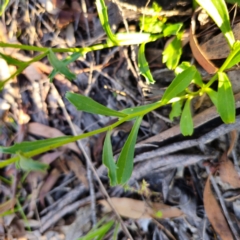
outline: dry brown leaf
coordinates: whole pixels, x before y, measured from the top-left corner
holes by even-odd
[[[45,195],[49,192],[57,181],[59,177],[61,174],[58,169],[54,168],[51,172],[42,186],[40,191],[39,194],[40,201],[42,205],[43,207],[44,205],[44,199]]]
[[[209,74],[213,74],[217,72],[218,69],[217,69],[211,61],[209,61],[207,55],[204,53],[199,45],[197,40],[195,36],[195,21],[196,11],[192,18],[191,22],[191,26],[189,36],[190,46],[194,57],[198,62]]]
[[[208,218],[214,229],[219,235],[222,240],[233,240],[233,237],[227,223],[220,207],[212,192],[210,184],[210,177],[207,178],[209,179],[207,179],[204,191],[204,207]]]
[[[227,158],[227,152],[225,152],[222,156],[220,162],[219,170],[220,174],[220,177],[222,181],[227,183],[231,185],[231,187],[236,188],[240,188],[240,181],[239,176],[237,172],[234,167],[233,163]]]
[[[29,133],[40,136],[47,138],[54,138],[58,137],[65,136],[62,132],[55,128],[50,127],[37,122],[33,122],[28,124],[28,133]],[[64,146],[74,151],[79,154],[80,154],[80,151],[76,144],[77,143],[69,143]]]
[[[63,154],[63,151],[53,151],[55,152],[47,153],[42,156],[41,157],[40,161],[43,163],[50,164]]]
[[[183,216],[184,214],[181,210],[175,207],[173,207],[160,203],[151,203],[152,207],[145,202],[138,200],[127,198],[111,198],[111,201],[113,205],[116,210],[121,216],[130,218],[134,219],[147,218],[153,218],[151,217],[160,218],[174,218]],[[106,200],[100,200],[99,203],[104,206],[104,211],[108,212],[113,211]],[[161,217],[156,213],[161,212]]]
[[[85,168],[82,163],[76,156],[72,154],[70,157],[67,157],[67,164],[69,167],[74,173],[77,177],[86,187],[87,189],[88,187],[88,181],[86,177],[87,174]]]
[[[208,41],[203,44],[201,44],[201,48],[204,53],[208,59],[218,59],[227,58],[230,52],[230,48],[223,34],[221,33],[213,37]],[[240,23],[234,24],[233,31],[236,41],[240,39]]]

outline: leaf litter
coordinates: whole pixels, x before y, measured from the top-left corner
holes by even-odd
[[[213,192],[204,164],[212,164],[212,168],[216,170],[221,182],[220,186],[227,184],[228,188],[220,188],[232,206],[227,208],[229,214],[237,216],[238,197],[233,190],[239,191],[239,176],[236,166],[232,162],[231,150],[227,157],[228,142],[222,135],[239,128],[239,120],[230,128],[219,121],[215,107],[210,107],[199,112],[193,109],[193,123],[196,129],[191,140],[181,137],[177,118],[173,123],[165,122],[165,128],[159,127],[160,131],[155,136],[153,126],[160,126],[162,119],[168,119],[170,111],[168,107],[156,110],[155,117],[151,113],[144,119],[139,131],[133,175],[125,191],[122,187],[110,187],[107,178],[107,173],[101,162],[101,158],[104,134],[89,138],[84,144],[103,182],[115,209],[123,218],[123,223],[131,232],[134,239],[214,239],[217,233],[222,239],[233,239],[233,234],[219,203],[219,199]],[[154,92],[154,98],[158,99],[164,96],[164,90],[174,77],[174,72],[167,76],[158,72],[166,66],[159,59],[168,39],[161,43],[152,43],[145,47],[149,56],[153,50],[159,58],[149,62],[149,68],[157,82],[143,91],[142,86],[136,79],[136,74],[127,49],[100,51],[94,62],[93,56],[88,55],[84,58],[80,58],[69,66],[70,71],[79,75],[72,83],[59,74],[55,75],[53,82],[59,94],[55,95],[47,79],[53,68],[45,61],[34,63],[10,83],[1,97],[10,107],[6,109],[1,107],[4,116],[1,120],[1,133],[0,140],[2,146],[9,146],[18,141],[30,141],[73,134],[57,98],[62,97],[72,122],[82,133],[105,126],[114,119],[110,116],[106,117],[79,112],[63,98],[67,91],[90,96],[95,101],[109,108],[119,111],[125,108],[134,107],[147,100],[142,98],[145,92]],[[6,213],[4,221],[0,223],[0,235],[15,237],[55,237],[61,239],[77,239],[91,231],[94,211],[99,223],[104,215],[107,219],[105,223],[115,220],[115,224],[104,239],[112,239],[117,220],[107,201],[104,199],[95,177],[90,178],[91,171],[82,152],[76,143],[72,143],[59,150],[47,152],[33,159],[51,165],[46,173],[31,172],[27,173],[9,167],[1,171],[1,214]],[[1,40],[10,41],[9,37],[18,34],[18,38],[12,40],[16,43],[33,44],[39,46],[48,46],[73,47],[97,43],[104,34],[93,5],[87,1],[87,14],[84,13],[84,5],[77,1],[68,2],[60,1],[53,2],[50,8],[49,1],[29,1],[28,6],[23,2],[10,3],[10,8],[6,10],[5,22],[1,18]],[[194,33],[190,31],[190,36],[185,33],[192,49],[193,56],[199,63],[226,56],[223,40],[214,37],[206,43],[198,42]],[[111,3],[109,21],[114,29],[114,24],[122,30],[119,23],[130,19],[129,28],[136,27],[140,13],[145,9],[148,14],[148,8],[139,8],[129,3],[120,3],[120,12],[115,4]],[[127,126],[120,126],[111,133],[115,161],[129,134],[133,123],[129,122]],[[189,5],[175,5],[177,11],[163,9],[167,15],[178,14],[180,20],[183,14],[191,16]],[[15,50],[10,53],[7,47],[4,52],[21,61],[29,61],[34,54]],[[239,90],[234,86],[236,105],[239,109]],[[124,239],[123,232],[120,227],[117,231],[118,239]],[[239,154],[238,141],[230,146]],[[238,74],[229,76],[230,81],[237,82]],[[220,46],[217,53],[208,44]],[[15,6],[22,10],[15,13],[10,10]],[[205,212],[210,224],[203,224]],[[190,59],[188,52],[183,50],[184,58]],[[198,54],[203,54],[205,60],[199,60]],[[147,195],[146,187],[143,183],[142,179],[147,179]],[[212,64],[209,73],[217,70]],[[149,219],[145,225],[138,220]],[[99,209],[95,206],[95,202],[104,207]],[[62,53],[60,58],[66,58],[68,54]],[[12,71],[10,65],[3,70]],[[144,229],[140,234],[136,227]],[[3,159],[7,158],[6,154],[1,154]],[[29,13],[34,21],[30,21]],[[87,83],[83,83],[83,79],[87,79]],[[27,227],[31,225],[31,233]],[[120,92],[126,93],[119,97]],[[34,35],[30,28],[35,30]],[[217,162],[217,156],[221,156]]]

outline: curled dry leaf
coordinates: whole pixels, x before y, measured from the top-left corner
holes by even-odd
[[[195,22],[195,18],[197,13],[196,11],[192,18],[191,22],[191,26],[189,36],[190,46],[194,57],[198,62],[209,74],[213,74],[217,72],[218,69],[214,66],[214,64],[210,62],[205,54],[201,49],[201,48],[198,43],[197,39],[195,36],[195,27],[196,23]]]
[[[237,172],[234,167],[233,163],[229,160],[227,156],[227,152],[225,152],[222,156],[220,162],[219,170],[220,174],[220,177],[222,181],[231,185],[231,187],[236,188],[240,188],[240,181],[239,176]]]
[[[175,207],[173,207],[160,203],[154,203],[148,204],[145,202],[138,200],[127,198],[111,198],[111,201],[113,205],[116,210],[121,216],[130,218],[134,219],[147,218],[174,218],[183,216],[184,214],[181,210]],[[113,211],[106,200],[101,200],[97,202],[99,203],[104,207],[103,211],[108,212]],[[161,212],[161,214],[157,214]]]
[[[212,192],[210,184],[210,177],[208,177],[205,187],[204,192],[204,207],[208,218],[214,229],[219,235],[222,240],[233,240],[233,237],[227,223],[220,207]]]
[[[48,138],[54,138],[58,137],[65,136],[62,132],[55,128],[50,127],[36,122],[33,122],[28,124],[28,133],[29,133],[43,137]],[[80,151],[76,144],[77,143],[71,143],[67,144],[63,147],[66,147],[74,151],[79,154],[80,154]]]

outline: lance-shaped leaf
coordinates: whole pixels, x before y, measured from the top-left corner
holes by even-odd
[[[212,89],[210,88],[208,88],[205,90],[206,92],[209,96],[211,100],[216,107],[217,109],[218,107],[217,108],[218,100],[218,93]]]
[[[128,181],[131,176],[133,168],[134,151],[137,138],[138,131],[142,120],[142,117],[138,117],[135,122],[133,127],[123,147],[117,162],[117,178],[118,184],[124,184]]]
[[[97,0],[96,3],[96,5],[100,21],[102,26],[108,37],[113,43],[118,44],[118,42],[115,35],[113,34],[109,23],[107,10],[107,6],[105,4],[104,0]]]
[[[176,76],[165,92],[162,98],[162,102],[166,104],[168,101],[175,97],[184,90],[188,87],[195,75],[197,70],[196,69],[194,66],[191,66]]]
[[[18,154],[19,158],[20,157],[18,161],[15,164],[16,168],[19,169],[26,171],[40,171],[45,172],[48,168],[49,167],[48,164],[42,163],[38,161],[34,161],[33,159],[25,157],[20,151]]]
[[[4,153],[8,153],[15,154],[20,151],[24,153],[40,149],[45,148],[47,147],[46,151],[54,149],[56,145],[60,145],[62,142],[62,145],[67,142],[70,142],[72,138],[75,138],[72,136],[64,136],[62,137],[54,138],[35,141],[32,142],[28,141],[23,142],[14,144],[13,146],[8,147],[4,147],[0,146],[0,152]]]
[[[226,73],[222,72],[219,72],[218,75],[218,99],[217,108],[220,115],[224,123],[231,123],[235,122],[235,113],[236,115],[235,108],[235,102],[231,85],[231,83]]]
[[[77,52],[75,53],[74,53],[62,60],[61,62],[67,67],[67,65],[75,61],[81,56],[82,56],[82,53]],[[50,81],[52,81],[56,74],[59,72],[58,69],[54,68],[50,74],[49,75]]]
[[[180,128],[183,135],[186,136],[192,135],[193,131],[193,123],[191,111],[191,107],[190,102],[191,104],[191,99],[187,99],[186,103],[185,103],[181,118],[180,123]]]
[[[51,49],[49,49],[48,58],[48,59],[51,64],[56,70],[58,72],[59,72],[65,76],[70,80],[71,80],[75,79],[76,75],[71,72],[70,72],[65,63],[59,60],[55,55]]]
[[[164,26],[163,33],[164,37],[166,37],[171,35],[175,35],[179,32],[183,25],[183,23],[177,23],[175,24],[167,24]]]
[[[233,44],[234,44],[235,40],[233,33],[231,29],[229,18],[228,10],[226,4],[224,0],[196,0],[196,1],[208,14],[214,21],[216,24],[221,30],[227,40],[230,47],[232,48]]]
[[[240,41],[236,41],[233,46],[233,50],[230,53],[225,61],[221,67],[221,70],[224,71],[226,69],[228,69],[232,67],[240,62]]]
[[[178,33],[178,34],[168,45],[163,52],[163,57],[162,62],[166,64],[169,69],[175,69],[177,66],[179,62],[180,58],[182,54],[181,38],[182,34],[183,33]]]
[[[103,164],[107,167],[108,171],[108,176],[110,180],[110,185],[113,186],[117,185],[117,173],[116,171],[117,167],[114,160],[113,155],[111,140],[111,131],[108,131],[106,135],[103,147],[102,160],[103,158]]]
[[[155,82],[155,80],[154,80],[150,70],[149,67],[148,63],[145,57],[145,44],[147,43],[142,43],[139,49],[138,56],[138,64],[140,71],[141,74],[145,77],[147,84],[154,84]]]
[[[108,116],[125,117],[128,115],[111,109],[110,109],[98,103],[92,99],[88,97],[82,95],[69,92],[67,92],[66,95],[65,95],[69,102],[71,102],[76,108],[78,110],[90,113],[103,115]]]

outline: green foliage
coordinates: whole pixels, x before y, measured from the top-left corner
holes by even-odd
[[[48,58],[49,61],[54,68],[56,73],[58,72],[64,75],[67,79],[72,80],[76,78],[75,74],[71,73],[67,67],[67,65],[62,61],[58,60],[58,59],[55,55],[51,49],[49,49]],[[52,81],[53,74],[49,76],[51,81]]]
[[[26,157],[20,152],[16,153],[19,155],[19,160],[16,162],[15,163],[16,168],[19,169],[26,171],[40,171],[44,172],[48,169],[49,165],[47,164],[42,163],[37,161],[35,161],[30,158]]]
[[[173,121],[174,117],[179,117],[181,115],[182,109],[182,101],[175,101],[177,102],[173,102],[172,105],[172,109],[169,116],[170,120]]]
[[[214,21],[216,24],[221,30],[225,37],[228,42],[229,46],[232,48],[235,41],[235,40],[230,24],[228,10],[226,4],[224,0],[196,0],[196,1],[208,14]]]
[[[169,69],[175,69],[177,66],[179,62],[180,58],[182,54],[181,40],[182,34],[183,33],[178,33],[172,41],[171,41],[163,52],[163,63],[167,63],[166,64]]]
[[[82,237],[78,238],[78,240],[91,240],[95,239],[99,240],[103,239],[103,238],[111,228],[113,226],[114,222],[115,221],[110,221],[106,223],[104,223],[101,227],[101,222],[94,228],[90,231],[89,230],[88,234]]]
[[[138,65],[140,73],[145,77],[147,84],[154,84],[155,82],[155,80],[154,80],[150,71],[148,63],[145,57],[145,43],[142,43],[139,49],[138,56]]]
[[[9,0],[0,0],[0,15],[1,17],[4,12],[9,2]]]
[[[45,152],[75,141],[101,133],[107,132],[103,148],[103,153],[102,157],[104,165],[107,167],[111,185],[124,184],[130,179],[133,168],[134,149],[142,119],[146,114],[160,107],[171,104],[172,108],[170,115],[171,120],[175,117],[180,117],[180,127],[183,135],[191,135],[194,129],[191,111],[191,102],[193,98],[207,94],[215,105],[222,119],[226,123],[231,123],[235,121],[235,104],[231,84],[225,71],[240,62],[240,42],[235,40],[230,25],[227,7],[223,0],[196,0],[196,2],[206,10],[221,30],[226,38],[231,48],[231,52],[218,71],[207,83],[203,83],[201,75],[197,69],[188,62],[179,63],[182,51],[181,47],[182,23],[171,24],[166,22],[166,17],[160,18],[158,13],[161,9],[157,4],[153,3],[153,9],[155,13],[153,17],[146,16],[141,18],[140,26],[144,32],[128,33],[113,33],[110,26],[107,13],[107,8],[103,0],[97,0],[96,4],[100,21],[107,36],[106,42],[82,48],[48,48],[6,43],[0,42],[0,47],[7,47],[31,51],[36,51],[41,53],[29,61],[23,62],[0,52],[0,56],[8,62],[7,63],[17,67],[17,71],[11,76],[0,83],[1,88],[12,78],[20,73],[30,64],[40,60],[47,56],[53,69],[49,77],[52,80],[57,73],[61,73],[70,80],[74,80],[75,76],[69,69],[69,65],[80,57],[89,52],[117,46],[122,46],[134,44],[139,45],[138,61],[139,71],[145,78],[148,84],[155,83],[145,56],[145,47],[147,43],[154,41],[160,38],[174,35],[175,37],[163,53],[163,62],[166,62],[167,67],[174,70],[176,76],[163,95],[162,99],[152,104],[125,109],[121,111],[110,109],[83,95],[67,92],[66,97],[78,110],[94,114],[98,114],[106,116],[117,117],[117,121],[109,126],[76,136],[68,136],[31,142],[21,142],[9,147],[0,147],[0,152],[14,154],[12,158],[6,160],[0,161],[0,168],[15,162],[17,168],[27,171],[45,171],[48,166],[37,161],[31,160],[32,157]],[[134,125],[120,153],[120,155],[116,163],[114,162],[111,141],[111,130],[127,121],[135,121]],[[105,233],[111,228],[112,224],[105,224],[94,232],[88,239],[101,239],[101,233]],[[59,60],[55,54],[63,52],[70,54],[65,59]],[[197,85],[197,91],[191,93],[189,86],[191,84]],[[212,84],[218,80],[218,88],[217,92],[212,89]],[[100,234],[97,230],[101,229]]]
[[[136,143],[138,131],[142,120],[142,118],[140,115],[136,120],[132,129],[123,147],[117,162],[117,178],[118,184],[124,184],[128,181],[131,176],[133,168],[134,148]]]
[[[106,135],[103,147],[103,157],[102,155],[103,164],[107,167],[108,171],[108,176],[110,180],[110,185],[113,186],[117,185],[117,167],[114,160],[113,155],[111,140],[111,131],[108,131]]]
[[[193,131],[193,123],[191,111],[191,107],[190,102],[191,104],[191,98],[189,98],[185,103],[182,114],[180,122],[180,127],[181,131],[184,136],[188,136],[192,135]]]
[[[122,117],[126,117],[127,115],[121,112],[118,112],[114,110],[108,108],[100,104],[88,97],[86,97],[82,95],[69,92],[67,92],[66,95],[66,97],[68,100],[70,102],[75,106],[77,110],[84,111],[90,113],[103,115],[108,116]]]
[[[231,123],[235,122],[235,102],[231,85],[231,83],[226,73],[222,72],[219,72],[218,75],[218,84],[217,107],[218,111],[222,119],[225,123]]]

